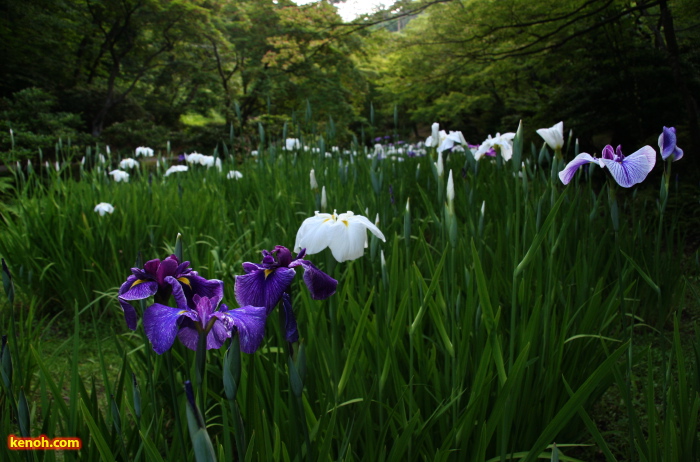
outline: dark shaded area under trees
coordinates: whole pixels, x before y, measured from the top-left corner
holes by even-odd
[[[75,144],[105,143],[128,151],[141,144],[162,145],[168,140],[181,150],[210,149],[234,127],[241,153],[251,148],[259,121],[277,137],[286,121],[293,130],[321,130],[332,120],[338,143],[348,141],[351,131],[382,134],[393,132],[394,106],[398,107],[400,136],[419,138],[434,120],[449,129],[462,130],[469,141],[477,144],[490,133],[514,131],[521,118],[531,131],[564,120],[566,130],[573,128],[583,150],[598,151],[605,143],[622,144],[627,153],[646,143],[654,145],[662,126],[677,126],[680,146],[689,154],[685,162],[697,169],[696,151],[700,144],[697,101],[700,94],[700,3],[690,0],[646,0],[632,3],[612,0],[524,1],[398,1],[389,9],[344,25],[329,1],[298,7],[289,0],[21,0],[4,0],[0,5],[0,39],[3,43],[0,73],[0,148],[6,160],[35,156],[38,146],[49,150],[59,136],[72,138]],[[375,127],[369,127],[369,103],[376,109]],[[10,154],[9,128],[15,133],[16,149]],[[311,108],[315,128],[305,122],[306,108]]]

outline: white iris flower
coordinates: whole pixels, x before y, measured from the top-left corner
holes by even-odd
[[[119,165],[120,169],[132,169],[139,166],[139,162],[131,158],[126,158],[121,160]]]
[[[113,178],[115,182],[128,182],[129,180],[129,173],[119,170],[113,170],[108,173],[113,176]]]
[[[182,165],[176,165],[169,167],[165,173],[164,176],[168,176],[173,173],[184,172],[188,171],[188,166]]]
[[[316,211],[314,216],[306,219],[302,224],[296,237],[294,252],[299,252],[302,248],[306,248],[306,254],[316,254],[329,247],[334,258],[339,262],[356,259],[363,256],[368,229],[376,236],[386,242],[384,235],[375,225],[364,216],[356,215],[350,211],[339,214],[320,213]]]
[[[140,146],[135,149],[135,156],[153,157],[154,155],[154,151],[152,148]],[[107,151],[109,154],[109,147],[107,147]]]
[[[564,144],[563,121],[562,121],[549,128],[538,129],[536,132],[540,135],[553,151],[560,152]]]
[[[298,150],[300,147],[300,142],[298,139],[294,138],[287,138],[285,141],[285,150],[291,151],[292,150]]]
[[[104,216],[107,213],[112,214],[114,210],[114,207],[110,204],[109,203],[101,202],[95,206],[94,211],[100,214],[100,216]]]
[[[501,155],[504,161],[510,160],[512,156],[513,144],[513,138],[515,137],[515,133],[511,132],[502,135],[498,132],[495,137],[488,136],[488,138],[482,143],[474,154],[475,159],[478,160],[484,155],[493,147],[498,147]]]

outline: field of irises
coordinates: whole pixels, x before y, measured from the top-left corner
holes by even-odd
[[[542,144],[525,146],[526,126],[470,146],[460,132],[444,132],[435,124],[427,141],[410,145],[390,136],[377,139],[374,148],[355,143],[339,148],[321,137],[269,139],[261,126],[258,151],[233,155],[233,135],[207,155],[141,147],[123,157],[100,145],[79,154],[61,143],[52,162],[8,166],[10,174],[1,179],[0,251],[7,302],[1,305],[0,432],[4,436],[80,437],[83,447],[76,451],[18,451],[2,446],[3,460],[201,461],[218,460],[469,460],[699,460],[698,413],[700,406],[699,342],[682,345],[683,311],[688,297],[682,230],[677,223],[684,206],[676,200],[670,171],[683,163],[674,128],[664,127],[657,146],[637,146],[629,156],[609,145],[598,154],[580,153],[574,135],[559,125],[527,134]],[[625,429],[611,434],[596,423],[594,406],[614,389]],[[48,347],[42,340],[56,322],[73,326],[64,343]],[[54,367],[58,357],[69,358],[66,370]]]

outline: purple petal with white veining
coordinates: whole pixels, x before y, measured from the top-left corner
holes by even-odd
[[[582,166],[588,163],[596,163],[597,161],[595,158],[586,153],[581,153],[575,157],[572,161],[567,164],[563,170],[559,172],[559,177],[563,184],[566,185],[570,182],[577,170]]]
[[[127,279],[120,287],[118,294],[119,296],[127,292],[131,287],[136,280],[140,279],[140,278],[134,275],[130,275]]]
[[[242,306],[248,305],[253,306],[262,306],[266,307],[269,313],[279,301],[283,294],[291,284],[295,275],[295,270],[288,268],[277,268],[275,269],[259,270],[243,275],[236,276],[235,283],[235,294],[237,302]]]
[[[632,154],[624,158],[621,162],[607,159],[603,159],[604,163],[617,183],[621,186],[627,188],[642,182],[654,167],[656,159],[656,153],[654,149],[649,146],[645,146]]]
[[[310,292],[312,299],[317,300],[323,300],[328,298],[336,292],[338,281],[328,275],[314,266],[310,261],[304,260],[295,260],[288,266],[293,267],[301,265],[304,270],[303,279]]]
[[[214,279],[208,280],[200,276],[194,271],[177,279],[185,284],[185,294],[189,295],[191,289],[191,295],[196,294],[203,297],[207,297],[211,299],[214,306],[218,306],[224,296],[223,281]],[[187,280],[189,284],[186,283],[182,280]]]
[[[196,352],[198,345],[200,333],[196,329],[195,323],[188,319],[182,322],[180,330],[177,334],[177,338],[188,348]],[[206,342],[206,350],[218,349],[222,346],[226,339],[231,336],[230,330],[227,330],[223,322],[217,320],[207,335]]]
[[[244,270],[246,273],[250,273],[259,270],[261,270],[266,269],[262,266],[254,263],[248,262],[244,262],[242,265]]]
[[[195,294],[194,299],[196,306],[196,312],[198,316],[200,325],[205,329],[208,324],[212,314],[218,304],[214,305],[211,300],[207,297],[200,297]]]
[[[119,297],[125,300],[142,300],[156,294],[158,290],[158,283],[154,281],[138,279],[136,279],[125,293],[119,295]]]
[[[183,290],[182,284],[178,280],[171,276],[167,276],[164,281],[172,286],[172,294],[177,306],[181,310],[188,310],[189,306],[188,301]],[[192,302],[193,307],[196,306]]]
[[[214,314],[221,320],[225,321],[225,325],[229,324],[236,327],[239,334],[241,350],[248,354],[254,353],[259,347],[263,339],[267,314],[267,309],[264,307],[244,306],[240,308],[226,311],[221,311]]]
[[[170,307],[156,303],[147,308],[144,314],[143,324],[146,335],[151,342],[156,353],[161,354],[171,348],[179,329],[178,320],[182,317],[183,313],[180,309]]]

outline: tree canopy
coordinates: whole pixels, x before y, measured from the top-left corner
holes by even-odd
[[[69,133],[122,146],[165,141],[211,145],[233,126],[237,133],[252,133],[259,122],[278,130],[285,121],[305,131],[302,115],[310,108],[321,126],[332,122],[342,138],[373,123],[380,129],[392,126],[395,108],[407,136],[420,137],[434,120],[463,132],[474,143],[491,133],[514,130],[522,118],[532,125],[548,126],[562,119],[588,149],[598,149],[608,141],[633,147],[642,142],[651,143],[663,125],[676,126],[686,147],[700,146],[697,97],[700,93],[700,4],[691,0],[648,0],[625,2],[620,0],[510,1],[466,0],[398,1],[388,9],[344,24],[329,0],[300,6],[289,0],[5,0],[0,21],[4,65],[0,71],[0,118],[5,126],[46,136]],[[27,118],[32,113],[42,113],[43,126]],[[6,133],[1,135],[4,151],[9,143]],[[376,121],[370,117],[370,107],[376,111]]]

